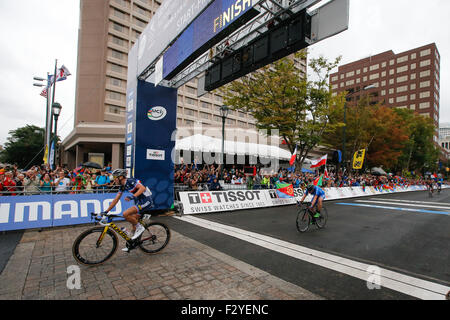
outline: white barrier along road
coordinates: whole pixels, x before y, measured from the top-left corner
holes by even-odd
[[[294,189],[294,197],[285,197],[274,189],[262,189],[258,190],[236,190],[214,191],[203,191],[179,192],[180,200],[183,205],[183,214],[191,214],[217,212],[260,208],[284,205],[291,205],[300,200],[304,193],[302,189]],[[421,191],[426,190],[426,186],[421,186],[416,185],[406,187],[398,186],[392,189],[369,187],[324,188],[326,195],[325,200],[333,200],[349,198],[384,194],[400,192],[417,191]],[[308,196],[305,201],[310,201],[312,197]],[[444,189],[449,186],[443,186]]]

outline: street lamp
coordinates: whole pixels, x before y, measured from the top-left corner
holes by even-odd
[[[377,87],[373,84],[370,85],[366,86],[361,89],[358,90],[347,94],[345,97],[344,108],[344,119],[343,138],[343,160],[344,170],[346,167],[346,128],[347,124],[346,117],[347,103],[347,99],[357,92],[366,91]]]
[[[229,107],[225,105],[224,105],[220,107],[220,110],[222,118],[222,149],[221,160],[222,158],[219,176],[219,180],[221,178],[223,170],[224,162],[224,149],[225,131],[225,121],[229,113]]]
[[[57,135],[57,123],[59,116],[61,112],[62,107],[58,102],[54,102],[52,106],[52,113],[54,118],[55,124],[54,132],[55,154],[55,160],[58,153],[58,149],[57,144],[58,146]],[[59,157],[58,158],[59,160]]]
[[[49,82],[48,72],[47,75],[47,79],[41,77],[37,77],[37,76],[33,77],[33,80],[38,81],[38,82],[33,83],[33,86],[38,87],[47,87],[46,103],[45,108],[46,112],[45,125],[44,146],[51,147],[49,146],[50,140],[51,124],[50,105],[49,94],[48,90],[50,86],[50,80]],[[46,84],[40,83],[44,81],[48,82]]]

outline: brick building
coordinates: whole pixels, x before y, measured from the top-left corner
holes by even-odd
[[[370,103],[375,105],[378,101],[389,107],[406,108],[413,110],[423,116],[429,117],[434,120],[436,129],[434,140],[438,143],[439,132],[440,88],[440,55],[435,43],[427,45],[396,54],[391,50],[340,66],[337,72],[330,75],[330,82],[332,90],[335,94],[345,91],[350,92],[346,101],[357,101],[366,95],[370,97]],[[371,89],[363,90],[370,85]]]

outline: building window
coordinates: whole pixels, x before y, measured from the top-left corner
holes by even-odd
[[[109,91],[109,98],[113,100],[121,101],[125,100],[123,94],[111,91]]]
[[[382,62],[382,68],[385,68],[387,64],[386,62]]]
[[[114,50],[112,50],[112,57],[119,60],[123,60],[124,58],[124,54],[118,51]]]
[[[402,57],[397,58],[397,63],[400,63],[408,61],[408,57],[407,55]]]
[[[373,74],[369,76],[369,79],[372,80],[380,78],[379,77],[379,73],[375,73],[377,74]]]
[[[394,94],[394,88],[390,88],[389,90],[389,94]]]
[[[397,83],[404,82],[408,80],[408,76],[401,76],[403,77],[398,77],[397,79]]]
[[[420,57],[427,56],[425,55],[430,55],[431,53],[431,49],[425,49],[427,50],[422,50],[420,53]]]
[[[347,73],[346,74],[347,79],[349,77],[355,76],[353,75],[355,74],[354,71],[352,71]]]
[[[385,77],[386,75],[386,71],[382,71],[381,76],[381,77]]]
[[[429,87],[430,85],[430,81],[424,81],[420,83],[420,88]]]
[[[187,97],[184,98],[187,100],[185,100],[187,104],[193,105],[197,105],[197,100]]]
[[[112,36],[112,42],[117,45],[122,46],[122,47],[125,46],[126,42],[126,41],[122,39],[115,36]]]
[[[381,96],[385,96],[386,94],[386,90],[382,90],[381,92]]]
[[[394,75],[395,71],[394,69],[390,69],[389,71],[389,75]]]
[[[431,64],[431,60],[429,59],[425,60],[420,62],[420,67],[429,66]]]
[[[403,67],[398,67],[397,69],[397,73],[405,72],[408,71],[408,66],[401,66]]]
[[[416,94],[411,94],[410,96],[410,100],[415,100],[416,98]]]
[[[430,107],[430,103],[428,102],[424,102],[419,104],[419,109],[426,109]]]
[[[333,82],[338,80],[338,76],[334,76],[331,78],[331,82],[332,80]]]
[[[397,87],[396,92],[399,93],[404,92],[408,90],[408,86],[400,86],[402,87]]]
[[[361,69],[357,69],[356,72],[357,76],[358,75],[361,73]]]
[[[420,77],[423,78],[421,77],[426,77],[431,75],[431,71],[429,70],[424,71],[420,72]]]
[[[390,86],[392,84],[394,84],[394,80],[392,77],[390,80],[389,78],[389,82]]]
[[[115,22],[113,22],[113,29],[117,31],[122,32],[124,33],[125,31],[125,27],[122,25]]]
[[[410,80],[415,80],[416,78],[416,73],[412,73],[410,77],[412,79]]]
[[[382,82],[381,80],[381,85],[382,87],[386,86],[386,82],[384,79]]]
[[[114,86],[121,87],[122,87],[122,80],[120,79],[114,78],[110,78],[110,84]]]
[[[200,117],[203,119],[209,119],[210,117],[210,115],[208,113],[200,112]]]
[[[365,74],[368,70],[368,68],[366,67],[365,68],[364,66],[363,71]]]
[[[378,70],[379,68],[379,64],[374,65],[370,66],[370,71]]]
[[[416,68],[416,63],[412,63],[414,64],[411,64],[411,70],[417,69]]]
[[[408,101],[407,100],[408,97],[406,96],[400,96],[402,97],[397,97],[396,100],[397,103],[402,102]]]
[[[194,96],[197,92],[196,88],[191,88],[193,87],[186,86],[185,89],[186,87],[186,92],[190,94],[194,94]]]
[[[111,64],[111,69],[113,72],[120,73],[124,73],[124,67],[114,64]]]
[[[420,98],[426,98],[430,97],[430,91],[424,91],[426,92],[421,92],[420,94]]]
[[[414,83],[410,85],[410,90],[415,90],[416,88],[416,84]]]
[[[366,82],[367,80],[367,76],[364,76],[363,78],[363,82]]]
[[[411,56],[412,61],[414,59],[416,59],[416,53],[412,53]]]
[[[394,65],[395,61],[394,59],[393,59],[389,61],[389,65],[391,66]]]
[[[392,104],[394,103],[394,99],[393,98],[389,98],[389,103]]]
[[[411,104],[410,107],[411,110],[415,110],[416,107],[415,104]]]
[[[349,86],[354,85],[355,81],[353,80],[348,81],[346,82],[346,86]]]

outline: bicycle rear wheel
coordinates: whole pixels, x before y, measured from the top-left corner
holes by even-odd
[[[76,261],[84,265],[98,265],[103,263],[113,256],[117,249],[118,240],[116,234],[108,228],[102,239],[102,237],[105,227],[98,227],[87,230],[79,235],[74,242],[72,249],[73,256]]]
[[[170,230],[165,224],[158,222],[152,222],[147,225],[145,230],[138,240],[140,242],[139,247],[142,251],[146,253],[151,254],[157,253],[161,251],[166,247],[169,242],[171,237]]]
[[[309,227],[311,218],[307,211],[307,209],[303,209],[298,212],[298,213],[296,221],[297,230],[302,233],[307,231]]]
[[[322,209],[320,213],[320,217],[318,218],[316,218],[316,224],[319,229],[320,229],[324,228],[327,222],[328,218],[328,213],[326,208],[324,207],[322,207]]]

